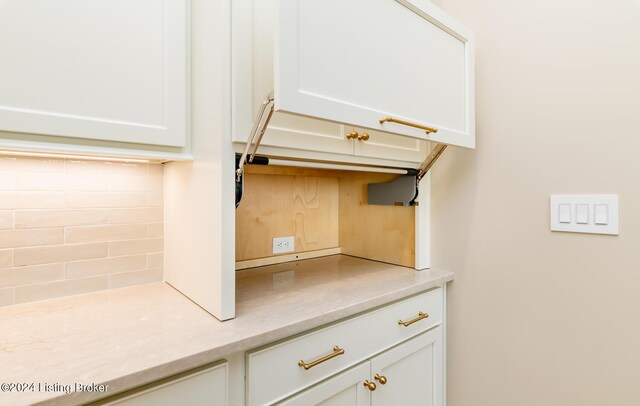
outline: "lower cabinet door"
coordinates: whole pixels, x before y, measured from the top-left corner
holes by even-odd
[[[296,406],[320,405],[325,406],[366,406],[370,405],[372,392],[364,385],[370,374],[370,362],[365,362],[324,381],[294,396],[279,403],[279,405]],[[396,403],[397,406],[402,403]]]
[[[443,406],[443,359],[442,336],[441,328],[437,327],[387,351],[371,359],[371,379],[378,385],[372,396],[372,406],[382,406],[408,405],[415,406]]]
[[[228,364],[226,362],[215,366],[199,368],[195,371],[189,371],[174,377],[167,378],[161,381],[147,385],[95,403],[95,405],[141,406],[172,406],[176,405],[219,406],[227,405],[227,379]]]

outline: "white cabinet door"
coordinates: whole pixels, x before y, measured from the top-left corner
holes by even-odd
[[[253,122],[263,102],[269,93],[274,90],[274,45],[276,10],[277,0],[238,0],[232,2],[232,73],[233,95],[232,126],[233,142],[246,142]],[[265,146],[343,154],[349,155],[353,154],[353,141],[346,139],[342,125],[333,122],[323,121],[282,113],[275,113],[261,143]]]
[[[441,327],[436,328],[387,351],[371,360],[371,379],[377,383],[377,388],[372,397],[372,406],[392,406],[396,405],[429,406],[443,406],[442,386],[443,360],[442,338]],[[386,384],[381,384],[382,376],[386,379]],[[376,380],[376,374],[380,377]]]
[[[136,406],[149,406],[199,405],[222,406],[228,404],[227,399],[228,363],[225,363],[174,379],[170,379],[157,385],[152,385],[148,388],[140,388],[143,390],[135,390],[133,394],[126,393],[121,395],[116,399],[107,399],[97,403],[101,405]]]
[[[370,365],[368,361],[353,368],[324,381],[319,384],[288,399],[278,404],[289,406],[307,406],[311,405],[334,406],[370,406],[371,393],[364,385],[364,381],[368,379],[370,371]]]
[[[404,135],[411,137],[467,147],[475,147],[474,112],[474,82],[473,41],[471,32],[426,0],[278,0],[276,27],[275,62],[275,96],[276,110]],[[437,128],[437,132],[428,134],[422,129],[392,122],[380,123],[384,117],[391,117],[419,125]]]
[[[0,117],[0,130],[5,131],[178,147],[185,146],[187,131],[187,93],[188,0],[56,0],[0,0],[0,7]]]

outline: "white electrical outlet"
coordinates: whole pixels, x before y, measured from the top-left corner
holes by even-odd
[[[272,253],[275,254],[286,253],[294,251],[294,236],[289,236],[287,237],[279,237],[273,238],[273,244]]]

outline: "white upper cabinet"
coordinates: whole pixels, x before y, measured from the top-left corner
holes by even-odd
[[[4,131],[131,143],[181,147],[186,144],[188,111],[188,62],[187,58],[189,9],[187,0],[0,0],[0,50],[2,61],[0,65],[0,130]]]
[[[232,2],[232,73],[233,107],[232,132],[234,142],[245,142],[262,104],[268,94],[274,92],[276,111],[261,143],[265,147],[276,147],[272,155],[307,157],[302,151],[325,153],[317,159],[371,163],[393,162],[420,163],[427,157],[427,140],[473,148],[475,144],[474,117],[474,84],[473,41],[471,33],[428,1],[422,0],[239,0]],[[387,117],[438,130],[428,134],[425,130],[396,122],[379,122]],[[369,135],[368,139],[351,139],[346,135],[354,130]]]
[[[275,103],[277,111],[318,118],[418,138],[467,147],[474,147],[474,51],[472,35],[467,29],[426,0],[278,0],[275,27],[274,65]],[[429,134],[415,125],[429,127],[438,130]],[[388,117],[408,123],[379,122]]]

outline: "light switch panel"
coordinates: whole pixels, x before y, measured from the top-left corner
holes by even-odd
[[[589,205],[587,204],[579,203],[581,204],[576,204],[576,223],[579,224],[588,224],[589,222]]]
[[[550,227],[552,231],[556,231],[619,235],[618,215],[618,195],[551,195],[550,204]]]
[[[558,221],[561,223],[571,223],[571,206],[570,204],[562,203],[564,204],[559,204]]]
[[[596,204],[594,208],[594,223],[600,225],[607,225],[608,223],[608,206],[605,204]]]

